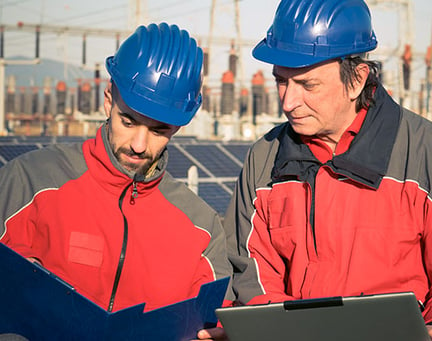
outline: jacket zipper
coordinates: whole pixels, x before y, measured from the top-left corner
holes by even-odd
[[[132,184],[132,191],[130,199],[130,204],[133,205],[135,204],[135,199],[138,197],[137,182],[134,180]]]
[[[111,295],[108,307],[108,312],[112,312],[118,286],[124,264],[127,246],[128,240],[128,223],[122,209],[122,206],[124,198],[130,185],[128,185],[123,191],[119,199],[119,207],[123,217],[124,226],[123,239],[121,250],[114,281]],[[134,186],[136,191],[136,184],[137,183],[133,182]],[[137,192],[135,198],[138,194]],[[131,199],[132,201],[132,196]]]
[[[313,184],[309,183],[310,193],[311,198],[310,205],[310,212],[309,216],[310,224],[312,231],[313,238],[314,244],[314,248],[317,255],[316,231],[315,228],[315,185],[316,177],[314,178],[314,182]]]

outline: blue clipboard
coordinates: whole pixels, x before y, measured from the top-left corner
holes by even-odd
[[[0,333],[14,333],[22,335],[32,341],[45,340],[148,340],[186,341],[196,338],[197,331],[203,328],[215,326],[218,321],[214,311],[221,306],[229,283],[229,277],[221,279],[202,285],[197,297],[143,313],[145,303],[110,313],[75,291],[71,286],[52,273],[37,264],[30,262],[0,242]]]

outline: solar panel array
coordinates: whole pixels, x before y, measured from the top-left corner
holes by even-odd
[[[168,145],[169,159],[167,170],[174,177],[188,184],[188,172],[191,166],[196,166],[198,173],[198,194],[223,217],[245,157],[250,146],[250,142],[236,141],[225,142],[217,141],[202,141],[191,137],[175,136]],[[59,137],[37,136],[0,136],[0,168],[14,158],[29,151],[42,148],[53,143],[59,143],[80,142],[84,141],[84,137]]]

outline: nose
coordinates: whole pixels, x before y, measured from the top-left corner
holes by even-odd
[[[135,131],[132,137],[130,144],[131,149],[137,154],[141,154],[145,152],[147,148],[148,142],[148,136],[149,132],[147,127],[145,126],[138,126]]]
[[[301,103],[301,95],[300,86],[293,82],[287,82],[286,84],[279,86],[279,94],[282,106],[283,112],[291,112],[297,108]]]

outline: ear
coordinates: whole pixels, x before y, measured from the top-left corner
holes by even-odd
[[[360,94],[364,88],[367,79],[369,74],[370,70],[367,64],[363,63],[359,64],[356,68],[356,73],[357,77],[354,80],[353,85],[349,90],[349,96],[352,101],[355,101],[360,95]]]
[[[108,118],[110,118],[113,104],[112,88],[112,84],[110,81],[104,91],[104,110],[107,117]]]

